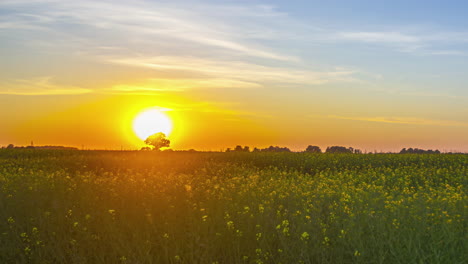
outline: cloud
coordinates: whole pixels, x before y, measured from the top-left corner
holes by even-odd
[[[438,55],[453,56],[466,55],[466,52],[458,49],[451,49],[451,46],[456,45],[464,44],[468,42],[468,32],[439,31],[428,28],[423,28],[418,30],[413,29],[412,31],[402,30],[397,29],[388,31],[342,31],[334,33],[330,33],[328,39],[340,42],[356,42],[380,45],[394,46],[397,51],[408,53],[415,53],[423,55]]]
[[[183,91],[191,89],[199,89],[228,88],[257,88],[261,87],[260,85],[255,83],[242,81],[218,78],[208,79],[163,79],[151,78],[153,79],[148,79],[141,83],[137,84],[121,84],[115,85],[110,89],[113,91],[143,94],[168,91],[172,92]]]
[[[63,85],[58,85],[51,82],[53,77],[48,76],[46,77],[42,77],[29,80],[22,80],[4,81],[0,82],[0,94],[17,95],[64,95],[83,94],[92,92],[92,90],[78,87]]]
[[[267,20],[284,16],[271,7],[259,5],[240,6],[207,4],[199,3],[195,4],[185,3],[185,9],[179,6],[183,3],[163,2],[135,1],[130,4],[123,1],[36,1],[30,3],[20,2],[16,5],[12,2],[0,3],[0,7],[22,7],[24,11],[12,13],[0,20],[0,28],[7,29],[29,28],[34,29],[50,29],[67,37],[67,32],[63,25],[73,26],[77,35],[84,39],[89,39],[89,31],[102,32],[93,35],[93,40],[97,42],[119,41],[115,45],[146,44],[156,43],[177,50],[181,46],[186,48],[187,44],[213,48],[241,55],[283,61],[298,61],[295,57],[282,54],[269,48],[254,40],[254,36],[263,31],[268,32],[267,27],[258,26],[255,22]],[[191,51],[202,48],[193,45]],[[243,24],[247,27],[238,27],[235,23]]]
[[[328,115],[327,118],[358,121],[374,122],[385,123],[400,124],[419,125],[442,126],[468,127],[468,123],[464,122],[449,120],[439,120],[419,118],[409,117],[354,117],[344,116],[332,115]]]
[[[386,43],[416,43],[422,41],[419,37],[412,35],[406,34],[399,32],[341,32],[337,34],[337,38],[345,40],[349,40],[365,42]]]
[[[237,84],[240,88],[245,87],[251,88],[264,86],[266,83],[285,84],[292,84],[315,85],[338,81],[343,82],[348,82],[357,81],[352,77],[357,71],[346,69],[338,69],[330,71],[315,71],[294,69],[259,65],[238,61],[223,61],[189,57],[174,57],[162,56],[151,58],[110,58],[109,62],[137,67],[143,67],[158,70],[168,70],[188,72],[196,72],[200,77],[214,83],[212,85],[205,81],[205,85],[212,87],[220,86],[219,76],[223,77],[222,82],[230,84],[227,87],[235,87]]]

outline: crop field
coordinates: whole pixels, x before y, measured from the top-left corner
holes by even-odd
[[[0,263],[259,263],[468,263],[467,201],[468,169],[468,155],[424,154],[316,154],[294,153],[226,153],[75,151],[12,149],[0,150]]]

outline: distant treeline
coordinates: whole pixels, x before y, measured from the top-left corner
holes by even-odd
[[[324,152],[319,146],[310,145],[303,151],[298,151],[305,153],[337,153],[360,154],[364,153],[360,150],[352,147],[336,146],[327,147]],[[234,149],[228,148],[224,152],[293,152],[288,147],[270,146],[266,148],[259,148],[255,147],[252,151],[249,146],[242,147],[241,145],[237,145]],[[48,145],[44,146],[14,146],[13,144],[9,144],[9,145],[5,147],[1,147],[1,149],[40,149],[63,150],[79,150],[75,147],[57,146],[52,146]],[[435,150],[430,149],[426,150],[417,148],[403,148],[398,154],[439,154],[442,152],[437,149]],[[184,150],[180,150],[166,149],[162,152],[200,152],[194,149]],[[375,154],[386,153],[390,154],[395,152],[376,152],[367,152],[370,154],[374,153]],[[462,152],[443,152],[446,154],[465,154]],[[148,147],[144,147],[140,150],[147,151],[152,149]],[[214,151],[208,151],[209,153]],[[202,151],[201,152],[207,152],[207,151]]]
[[[9,144],[6,148],[7,149],[49,149],[66,150],[77,150],[79,149],[74,147],[56,146],[48,146],[50,145],[42,146],[25,146],[27,147],[21,146],[14,146],[13,144]],[[4,148],[6,147],[1,147]]]
[[[437,150],[428,149],[430,150],[425,150],[417,148],[407,148],[409,149],[404,148],[398,153],[403,154],[438,154],[442,153],[440,151],[436,149]]]
[[[341,153],[356,154],[360,154],[364,153],[359,149],[356,149],[352,147],[336,146],[327,147],[325,151],[323,152],[321,148],[318,146],[309,145],[303,152],[307,153]],[[438,150],[431,150],[433,149],[425,150],[417,148],[403,148],[398,154],[438,154],[442,153]],[[285,147],[273,146],[269,146],[271,147],[260,149],[255,147],[252,152],[293,152],[289,148]],[[226,152],[251,152],[249,145],[244,147],[238,145],[233,149],[227,147]]]
[[[352,147],[333,146],[331,147],[327,147],[325,153],[362,153],[361,150],[352,148]],[[285,147],[273,146],[269,146],[271,147],[260,149],[255,147],[252,151],[253,152],[292,152],[289,148]],[[230,148],[226,149],[226,152],[250,152],[250,150],[249,146],[245,146],[243,147],[239,145],[232,149]],[[304,152],[311,153],[322,153],[321,147],[309,145]]]

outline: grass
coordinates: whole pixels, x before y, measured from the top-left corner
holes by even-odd
[[[176,153],[28,150],[0,150],[0,263],[467,263],[468,255],[467,211],[468,155],[423,155],[369,154],[357,155],[286,153]]]

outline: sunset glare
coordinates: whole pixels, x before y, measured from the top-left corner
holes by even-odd
[[[169,135],[172,129],[172,124],[170,118],[162,112],[156,109],[149,109],[151,110],[146,110],[142,112],[137,115],[133,122],[133,129],[135,133],[140,139],[145,140],[149,136],[158,132],[163,132],[167,136]]]

